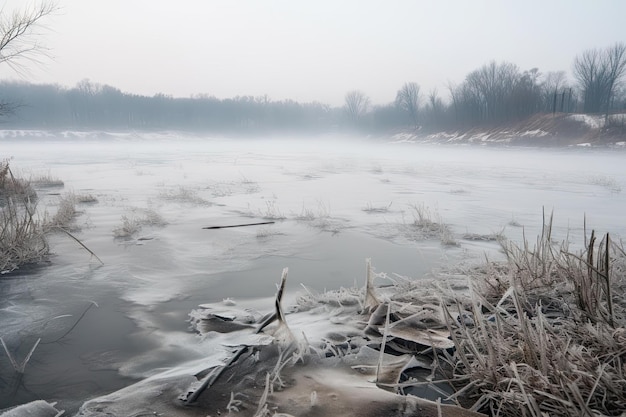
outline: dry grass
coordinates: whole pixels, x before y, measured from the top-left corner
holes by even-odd
[[[166,190],[160,193],[159,197],[164,200],[195,205],[202,206],[210,206],[211,204],[209,201],[199,196],[197,191],[180,185],[177,189]]]
[[[582,253],[572,254],[565,244],[555,245],[552,241],[551,217],[544,225],[542,234],[532,248],[526,240],[521,247],[511,243],[502,244],[508,260],[505,264],[493,264],[474,277],[476,285],[469,302],[458,301],[456,306],[444,306],[448,314],[448,324],[455,347],[454,353],[445,355],[441,368],[454,380],[465,379],[458,387],[458,396],[470,401],[473,409],[499,416],[620,416],[626,408],[626,341],[624,292],[626,256],[622,247],[613,243],[607,233],[598,244],[593,231]],[[457,310],[465,311],[464,320],[458,320],[452,311]]]
[[[30,181],[26,181],[15,177],[11,171],[8,161],[1,161],[0,166],[0,273],[4,274],[15,270],[24,265],[38,263],[46,259],[49,254],[49,246],[47,240],[47,234],[57,230],[62,230],[88,250],[80,241],[70,234],[69,230],[77,214],[76,202],[83,201],[83,197],[78,197],[73,193],[68,193],[61,197],[55,214],[51,217],[39,214],[36,207],[37,195]],[[46,180],[47,185],[51,182]]]
[[[391,201],[389,204],[383,205],[373,205],[372,203],[368,202],[364,208],[362,208],[362,211],[372,214],[375,213],[388,213],[391,207],[392,203]]]
[[[8,202],[7,200],[11,198],[14,200],[21,200],[25,202],[31,202],[33,203],[37,201],[37,194],[29,182],[14,176],[10,168],[8,160],[0,161],[0,208],[5,206]]]
[[[113,237],[121,239],[131,239],[141,231],[144,226],[155,227],[162,227],[168,224],[167,222],[160,214],[153,210],[149,209],[134,209],[129,216],[125,215],[121,215],[121,224],[113,229]]]
[[[96,197],[91,194],[77,194],[75,195],[74,195],[76,202],[76,203],[83,204],[93,204],[98,202],[98,201],[97,197]]]
[[[30,204],[14,198],[8,197],[0,210],[0,273],[6,273],[15,270],[22,265],[40,262],[49,254],[49,248],[42,223],[34,215],[34,207]]]
[[[29,183],[34,187],[39,189],[50,188],[60,188],[64,187],[64,182],[61,180],[52,176],[49,172],[48,174],[34,176],[29,179]]]
[[[54,215],[46,222],[45,227],[50,228],[65,228],[69,229],[78,214],[76,207],[77,199],[76,195],[73,193],[67,193],[61,197],[58,203],[57,209]]]
[[[454,246],[458,245],[453,233],[448,225],[443,222],[437,212],[434,212],[429,208],[422,204],[420,205],[412,205],[411,208],[413,217],[412,228],[424,238],[439,238],[442,244],[448,246]]]
[[[333,234],[339,233],[345,226],[344,221],[341,219],[332,217],[330,204],[324,202],[320,200],[317,203],[317,209],[310,208],[303,205],[301,212],[295,216],[295,219],[300,222],[304,222],[310,226],[325,232],[329,232]]]
[[[266,209],[263,213],[260,209],[259,214],[263,219],[270,220],[283,220],[287,218],[281,211],[278,207],[275,200],[266,200]]]
[[[48,255],[49,249],[45,236],[44,224],[35,215],[35,207],[36,195],[29,184],[25,181],[15,178],[10,170],[8,161],[2,161],[0,165],[0,273],[6,273],[14,270],[25,264],[40,262]]]

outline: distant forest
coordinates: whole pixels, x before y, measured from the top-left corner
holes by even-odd
[[[536,68],[522,71],[515,64],[491,62],[471,72],[458,84],[450,83],[443,93],[434,89],[424,93],[417,82],[407,82],[398,89],[394,103],[372,106],[368,96],[362,91],[354,90],[346,93],[344,106],[333,107],[322,103],[300,103],[292,100],[276,101],[269,98],[244,96],[227,99],[219,99],[206,94],[185,98],[175,98],[161,94],[150,97],[123,92],[114,87],[84,80],[71,88],[22,82],[0,82],[0,129],[99,129],[122,130],[127,129],[204,131],[218,133],[317,133],[354,130],[373,132],[387,132],[411,129],[430,131],[492,126],[521,121],[536,113],[567,112],[601,113],[626,112],[626,89],[623,82],[626,71],[626,44],[618,43],[608,48],[588,50],[575,58],[573,65],[574,82],[568,80],[565,71],[542,73]]]

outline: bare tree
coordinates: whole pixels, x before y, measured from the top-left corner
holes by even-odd
[[[565,107],[563,102],[566,97],[564,93],[571,88],[568,83],[565,71],[551,71],[546,73],[541,83],[542,107],[544,111],[555,111],[557,103],[557,95],[561,95],[560,99],[561,101],[561,107]],[[567,96],[569,100],[569,91]]]
[[[345,105],[346,111],[348,115],[353,122],[360,120],[367,111],[369,107],[370,101],[369,97],[364,93],[358,90],[353,90],[346,93],[345,98]]]
[[[418,126],[418,115],[420,95],[420,86],[414,82],[408,82],[403,85],[400,90],[398,90],[396,97],[396,105],[408,114],[414,126]]]
[[[518,81],[520,76],[518,67],[514,64],[505,62],[498,64],[494,61],[468,74],[465,81],[470,92],[480,104],[481,120],[489,122],[500,122],[507,119],[509,109],[506,107],[508,96],[514,89]]]
[[[608,96],[606,105],[605,122],[608,122],[608,118],[610,107],[615,96],[616,91],[619,87],[626,71],[626,43],[617,43],[605,51],[606,58],[605,58],[608,69],[609,84],[608,91]]]
[[[568,88],[567,83],[567,76],[565,71],[550,71],[545,74],[542,86],[546,92],[550,93],[561,90],[563,88]]]
[[[3,7],[0,10],[0,64],[6,64],[15,71],[23,73],[26,69],[22,61],[28,61],[38,63],[39,56],[46,55],[47,51],[45,47],[38,41],[39,34],[36,30],[40,25],[42,19],[57,10],[56,3],[46,3],[42,2],[39,6],[35,6],[27,8],[21,11],[17,11],[7,14]],[[10,103],[0,102],[0,115],[5,115],[11,113],[15,110],[15,105]]]
[[[574,75],[583,93],[584,104],[583,111],[589,113],[599,113],[604,111],[608,114],[612,99],[626,72],[626,43],[619,42],[614,45],[605,49],[591,49],[585,51],[574,59],[573,70]]]
[[[442,100],[439,96],[438,89],[434,88],[429,90],[428,97],[428,103],[422,111],[423,115],[421,117],[422,123],[430,127],[440,126],[443,121],[443,117],[445,109],[445,106]]]
[[[442,110],[443,108],[443,103],[441,99],[438,94],[438,88],[434,88],[429,91],[428,100],[429,98],[429,103],[433,111],[438,112]]]
[[[0,63],[7,64],[17,71],[21,71],[25,69],[21,62],[24,60],[34,62],[38,62],[39,57],[46,55],[47,50],[39,41],[39,33],[35,30],[41,27],[41,20],[58,9],[55,3],[41,3],[40,5],[27,8],[21,11],[17,11],[7,14],[4,9],[0,9]]]
[[[449,84],[448,88],[452,99],[452,109],[457,124],[467,126],[485,124],[499,124],[523,119],[541,110],[542,94],[539,81],[540,77],[540,71],[536,68],[521,72],[515,64],[506,62],[498,63],[493,61],[469,73],[460,85]]]
[[[518,75],[515,85],[508,98],[506,103],[509,108],[509,118],[513,118],[522,119],[528,116],[536,113],[541,110],[542,94],[541,86],[540,82],[541,74],[537,68],[533,68]]]
[[[604,79],[605,75],[602,67],[600,50],[597,49],[585,50],[580,56],[575,57],[573,65],[573,72],[575,77],[578,82],[583,94],[583,98],[584,102],[583,107],[583,112],[600,112],[601,104],[605,99],[603,96],[606,92],[604,87],[605,81]]]

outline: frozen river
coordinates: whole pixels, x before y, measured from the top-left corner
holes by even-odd
[[[49,178],[63,180],[63,186],[39,188],[39,211],[54,214],[61,199],[70,193],[93,201],[76,204],[79,211],[72,233],[103,261],[103,265],[64,233],[51,236],[51,261],[42,267],[5,274],[0,280],[0,334],[15,358],[24,358],[36,340],[42,338],[21,379],[16,377],[4,352],[0,356],[0,408],[40,398],[60,402],[59,408],[74,411],[83,400],[112,391],[155,372],[204,355],[195,335],[188,330],[187,313],[199,304],[230,298],[237,302],[273,296],[283,267],[289,267],[288,294],[303,292],[302,284],[312,291],[364,284],[366,258],[370,258],[377,271],[420,279],[435,270],[487,256],[499,257],[497,242],[468,239],[500,233],[519,242],[524,232],[531,242],[541,229],[542,211],[554,212],[554,239],[569,239],[574,247],[582,242],[584,219],[597,233],[612,232],[615,239],[626,235],[625,150],[494,148],[471,146],[435,146],[336,139],[286,140],[232,140],[177,136],[173,134],[101,134],[31,137],[14,137],[7,133],[0,141],[0,158],[11,158],[12,171],[23,178]],[[425,236],[414,229],[420,214],[449,227],[443,243],[439,235]],[[201,227],[230,225],[274,221],[268,225],[206,230]]]

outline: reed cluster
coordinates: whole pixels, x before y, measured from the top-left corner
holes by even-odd
[[[45,236],[43,222],[36,217],[35,208],[37,197],[35,192],[28,182],[14,177],[9,166],[9,161],[0,161],[0,273],[7,273],[17,268],[21,265],[40,261],[48,254],[49,248]]]
[[[58,231],[64,232],[92,253],[75,237],[69,232],[78,213],[75,204],[94,201],[94,196],[76,195],[71,192],[60,197],[57,208],[54,215],[50,216],[37,210],[38,196],[33,184],[41,184],[41,179],[32,182],[15,176],[11,170],[8,160],[2,160],[0,164],[0,273],[5,274],[15,270],[23,265],[36,264],[46,259],[50,250],[47,238],[48,234]],[[57,180],[54,186],[64,184]]]
[[[508,261],[503,264],[492,264],[473,277],[474,286],[469,302],[460,300],[456,307],[442,305],[447,313],[449,330],[455,346],[454,352],[445,354],[441,366],[451,380],[458,381],[456,397],[464,398],[471,409],[497,416],[620,416],[626,409],[626,305],[624,296],[626,284],[626,255],[622,246],[611,240],[608,232],[599,242],[593,231],[585,241],[585,249],[578,253],[569,252],[567,243],[555,244],[552,239],[552,217],[550,217],[533,247],[525,240],[522,245],[501,242]]]

